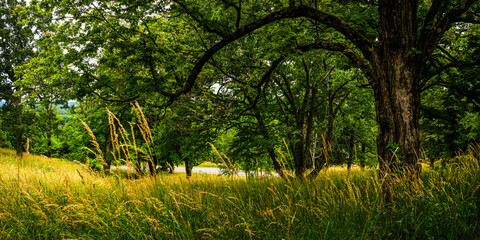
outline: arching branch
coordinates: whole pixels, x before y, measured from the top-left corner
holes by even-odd
[[[341,19],[335,16],[315,9],[307,6],[300,6],[290,7],[286,9],[272,13],[251,23],[237,29],[237,30],[220,41],[207,50],[204,54],[195,64],[185,82],[184,86],[174,92],[163,91],[162,94],[171,98],[175,98],[185,93],[189,92],[192,88],[198,75],[209,60],[216,53],[232,42],[239,39],[252,32],[269,24],[282,19],[306,17],[328,26],[332,27],[341,33],[357,47],[367,59],[372,55],[373,44],[357,30]]]
[[[315,49],[322,49],[330,51],[339,52],[348,58],[358,66],[370,81],[375,78],[374,72],[368,62],[352,49],[348,46],[344,44],[340,43],[335,43],[324,41],[317,41],[315,43],[299,47],[300,50],[306,52]]]

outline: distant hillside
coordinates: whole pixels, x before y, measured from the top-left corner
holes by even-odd
[[[70,110],[68,108],[64,108],[64,105],[58,105],[57,107],[56,105],[56,110],[57,116],[61,118],[66,122],[67,122],[70,120],[71,114]],[[70,108],[79,106],[80,105],[76,102],[68,102],[68,107]],[[5,101],[0,101],[0,108],[2,108],[6,103]]]

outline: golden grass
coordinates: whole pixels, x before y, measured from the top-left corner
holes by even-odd
[[[358,167],[346,172],[345,167],[331,167],[312,182],[285,181],[279,178],[239,178],[198,175],[188,179],[181,175],[160,174],[156,177],[129,179],[114,171],[110,176],[103,176],[78,163],[26,154],[24,159],[17,159],[13,151],[0,149],[0,238],[19,239],[255,239],[376,239],[393,238],[398,239],[433,238],[472,239],[479,238],[480,169],[477,160],[467,156],[462,163],[449,166],[440,172],[426,171],[419,181],[395,186],[396,194],[391,203],[382,202],[379,184],[374,170],[361,171]]]

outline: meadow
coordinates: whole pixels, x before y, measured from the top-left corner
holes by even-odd
[[[381,185],[378,181],[376,170],[355,168],[349,171],[339,167],[332,167],[322,172],[315,181],[301,183],[272,177],[254,178],[195,175],[188,180],[183,174],[160,174],[156,178],[146,177],[131,179],[118,172],[113,172],[109,177],[90,170],[80,163],[26,154],[23,159],[16,158],[13,151],[0,149],[0,239],[480,239],[480,167],[474,151],[434,170],[425,167],[420,178],[410,183],[398,182],[392,187],[394,194],[391,202],[385,202],[381,196]]]

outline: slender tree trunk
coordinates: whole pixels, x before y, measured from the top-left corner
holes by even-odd
[[[171,162],[168,164],[169,168],[169,174],[174,174],[174,167],[175,167],[173,163],[174,162]]]
[[[156,171],[155,166],[153,162],[154,161],[147,161],[148,163],[150,175],[154,177],[155,175],[156,177]]]
[[[286,179],[287,176],[284,173],[284,171],[279,161],[277,160],[275,152],[273,148],[272,147],[268,147],[267,150],[268,154],[271,159],[273,163],[274,168],[278,175],[282,178]]]
[[[51,158],[52,156],[52,134],[50,129],[47,133],[47,149],[48,147],[47,157]]]
[[[47,145],[48,151],[47,155],[50,159],[52,155],[52,136],[53,126],[53,122],[52,110],[50,105],[48,105],[47,108],[48,125],[47,140]]]
[[[192,170],[193,166],[191,166],[191,163],[189,159],[187,159],[189,158],[185,159],[185,163],[186,177],[189,178],[192,176]]]
[[[16,107],[16,153],[19,158],[23,157],[23,146],[22,141],[24,130],[23,132],[22,114],[21,97],[22,96],[15,97],[14,104]]]
[[[315,168],[309,175],[309,179],[315,179],[323,168],[327,163],[328,157],[328,145],[330,144],[333,137],[334,124],[336,116],[340,108],[350,93],[349,91],[347,94],[345,94],[338,104],[334,106],[335,95],[329,95],[329,101],[327,111],[327,123],[324,136],[322,140],[323,142],[323,151]]]
[[[361,146],[361,150],[360,165],[362,171],[366,170],[365,169],[365,143],[362,143]]]
[[[295,167],[295,176],[301,180],[303,179],[305,174],[306,168],[306,163],[304,153],[304,139],[302,134],[301,133],[297,133],[296,135],[295,133],[295,142],[293,151]]]
[[[351,130],[347,132],[350,134],[349,145],[349,157],[347,163],[347,170],[350,171],[351,169],[352,164],[354,159],[354,147],[355,149],[354,142],[354,132]]]
[[[106,139],[105,144],[104,160],[105,162],[103,163],[104,173],[109,176],[111,164],[112,158],[110,157],[111,153],[112,142],[110,130],[109,129],[106,135],[105,134]]]
[[[157,173],[156,169],[157,163],[157,159],[155,155],[154,156],[150,156],[147,160],[149,168],[150,175],[153,177],[156,177]]]
[[[154,178],[157,174],[157,166],[158,162],[156,154],[153,154],[152,158],[149,162],[148,160],[149,168],[151,176],[154,176]]]
[[[276,155],[273,147],[269,146],[268,145],[266,150],[268,154],[272,161],[275,170],[279,176],[285,179],[286,177],[282,168],[280,164],[276,158]],[[270,136],[268,133],[268,131],[262,116],[259,111],[255,107],[255,117],[259,126],[261,134],[265,141],[270,142]]]

